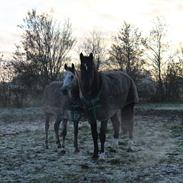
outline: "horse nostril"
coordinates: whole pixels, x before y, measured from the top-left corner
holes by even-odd
[[[67,90],[64,88],[62,88],[62,93],[65,95],[67,95]]]

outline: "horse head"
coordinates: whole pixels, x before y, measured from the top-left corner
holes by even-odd
[[[89,56],[84,56],[81,52],[80,57],[80,72],[81,88],[83,93],[90,94],[93,83],[95,79],[95,74],[96,70],[93,58],[93,54],[91,52]]]
[[[64,67],[65,71],[64,73],[63,84],[62,91],[65,95],[66,94],[68,90],[72,90],[77,84],[77,81],[75,75],[76,70],[75,72],[75,67],[73,63],[72,62],[72,66],[70,67],[66,66],[68,65],[66,63]]]

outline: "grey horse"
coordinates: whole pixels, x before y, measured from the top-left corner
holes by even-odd
[[[63,82],[57,81],[53,81],[55,82],[51,82],[48,86],[47,85],[44,91],[43,102],[43,110],[45,114],[46,119],[45,120],[45,135],[46,133],[45,144],[46,148],[48,148],[48,133],[51,116],[55,116],[56,120],[54,124],[54,127],[56,139],[56,143],[58,148],[63,148],[63,152],[65,152],[64,148],[65,146],[65,139],[67,132],[67,124],[68,120],[73,121],[74,125],[74,142],[75,152],[79,152],[78,143],[78,123],[80,119],[81,115],[80,106],[76,106],[76,102],[68,93],[64,93],[63,88]],[[62,130],[61,134],[63,139],[62,141],[62,145],[61,145],[59,137],[59,127],[62,120]],[[77,97],[75,98],[79,98],[79,93],[76,93],[74,89],[72,91]],[[74,69],[67,67],[68,71],[69,69],[72,74],[73,70]]]
[[[68,114],[66,109],[68,108],[68,100],[69,102],[68,96],[65,96],[62,92],[62,87],[63,83],[58,81],[54,81],[47,85],[44,91],[43,102],[43,110],[45,114],[45,135],[46,133],[45,141],[45,145],[47,149],[48,147],[48,133],[50,121],[52,116],[54,116],[56,119],[54,125],[55,134],[56,138],[56,143],[58,148],[64,147],[65,145],[65,137],[67,133],[67,128]],[[59,137],[59,126],[61,122],[62,120],[62,132],[63,140],[62,145],[61,145]]]

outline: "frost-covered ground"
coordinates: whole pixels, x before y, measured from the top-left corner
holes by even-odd
[[[89,126],[87,122],[80,123],[79,134],[80,153],[75,155],[73,145],[73,128],[70,122],[66,142],[66,155],[56,149],[54,134],[53,129],[53,124],[51,124],[49,136],[49,149],[44,149],[44,120],[31,118],[33,120],[28,120],[6,121],[3,117],[0,122],[0,183],[10,182],[35,183],[39,182],[44,183],[51,182],[55,183],[60,182],[68,183],[72,182],[79,183],[104,183],[108,182],[121,183],[153,183],[157,182],[166,183],[179,183],[183,182],[183,128],[180,117],[147,115],[138,115],[135,117],[134,140],[135,144],[134,148],[135,152],[127,152],[127,145],[125,139],[120,138],[119,147],[115,152],[111,147],[112,139],[112,130],[111,123],[109,122],[107,135],[106,150],[106,160],[92,161],[91,156],[93,149],[93,145]]]

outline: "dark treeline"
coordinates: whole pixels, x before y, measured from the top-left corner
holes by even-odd
[[[19,26],[23,33],[21,42],[16,46],[16,50],[12,61],[3,65],[3,72],[1,72],[0,97],[1,105],[5,106],[10,105],[20,106],[26,103],[30,105],[32,100],[41,95],[45,86],[52,81],[62,79],[63,66],[65,62],[69,63],[73,62],[71,52],[74,52],[74,47],[78,46],[78,56],[81,51],[86,54],[93,52],[98,70],[121,70],[128,73],[134,80],[137,85],[141,101],[163,102],[166,101],[182,101],[183,97],[183,47],[175,49],[175,53],[172,53],[171,45],[166,42],[166,25],[158,18],[156,19],[148,37],[144,37],[140,29],[126,22],[123,22],[120,29],[117,34],[112,37],[109,49],[101,32],[92,31],[81,40],[76,40],[72,34],[72,27],[69,19],[61,25],[47,14],[39,14],[34,10],[30,10]],[[1,62],[4,59],[0,58]]]

